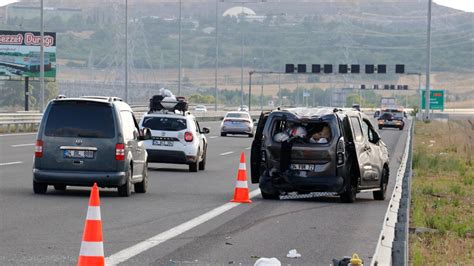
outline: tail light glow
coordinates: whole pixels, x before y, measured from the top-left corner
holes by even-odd
[[[116,144],[116,148],[115,159],[118,161],[123,161],[125,158],[125,148],[123,143],[118,143]]]
[[[43,141],[41,140],[36,140],[35,147],[35,158],[41,158],[43,154]]]
[[[184,137],[185,141],[188,142],[192,142],[193,140],[193,134],[190,132],[185,132]]]

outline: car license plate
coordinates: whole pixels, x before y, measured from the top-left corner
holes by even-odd
[[[313,164],[291,164],[290,168],[293,170],[308,171],[314,171],[315,169],[315,165]]]
[[[155,140],[153,140],[153,145],[162,146],[173,146],[173,142],[171,141]]]
[[[64,158],[84,159],[93,159],[94,157],[94,151],[86,150],[64,150],[63,153]]]

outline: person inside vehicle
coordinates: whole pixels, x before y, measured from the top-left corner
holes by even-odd
[[[313,134],[310,139],[310,143],[313,143],[324,144],[328,143],[331,137],[331,132],[329,126],[326,125],[322,127],[321,130]]]

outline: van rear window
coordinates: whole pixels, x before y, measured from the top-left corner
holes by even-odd
[[[149,128],[152,130],[173,131],[179,131],[183,130],[187,128],[186,119],[177,118],[165,117],[145,117],[142,126],[145,127]]]
[[[64,102],[54,103],[51,107],[46,123],[45,130],[45,135],[55,137],[71,137],[94,138],[113,138],[115,135],[115,126],[112,107],[101,103],[81,101],[73,101],[69,102]]]

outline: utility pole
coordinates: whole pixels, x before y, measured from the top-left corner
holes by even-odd
[[[179,0],[179,42],[178,47],[179,45],[178,58],[178,96],[182,95],[181,94],[181,78],[182,58],[182,54],[181,56],[182,50],[182,2],[183,1]]]
[[[216,112],[218,108],[218,88],[217,84],[218,74],[218,65],[219,59],[218,61],[219,56],[218,37],[218,26],[219,14],[219,10],[218,6],[219,0],[216,0],[216,11],[215,34],[215,104],[214,108]]]
[[[129,71],[128,64],[128,0],[125,0],[125,100],[128,104],[129,101],[128,83],[128,69]]]
[[[428,15],[427,36],[427,47],[426,51],[427,55],[426,74],[426,79],[425,100],[425,121],[429,121],[430,117],[429,113],[430,109],[430,78],[431,56],[431,14],[432,0],[428,0]]]
[[[41,40],[40,45],[40,76],[41,102],[41,112],[44,112],[45,99],[44,68],[44,0],[41,0],[40,25],[40,36]]]

